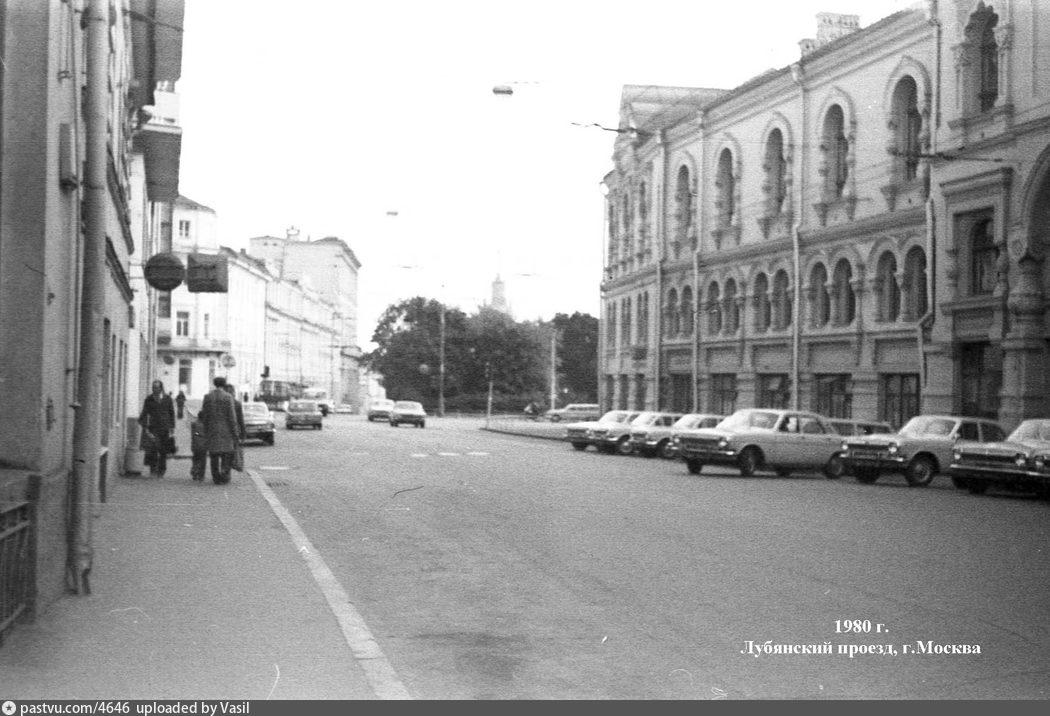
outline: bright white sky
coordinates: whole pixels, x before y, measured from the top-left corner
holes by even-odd
[[[817,11],[858,14],[862,28],[913,3],[907,0],[634,0],[530,0],[526,2],[446,0],[186,0],[182,79],[178,82],[183,133],[180,192],[218,212],[220,243],[240,250],[253,235],[282,235],[291,224],[314,239],[337,235],[349,244],[360,261],[359,344],[367,351],[376,319],[389,304],[414,295],[430,296],[469,311],[491,297],[491,283],[498,272],[505,280],[512,313],[521,321],[577,311],[599,315],[603,205],[598,183],[611,168],[613,133],[571,123],[617,125],[621,87],[628,84],[732,88],[767,69],[784,67],[798,58],[798,39],[815,36]],[[513,97],[493,95],[493,85],[513,85]]]

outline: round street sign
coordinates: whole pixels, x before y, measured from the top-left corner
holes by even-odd
[[[160,253],[153,256],[147,261],[144,270],[145,277],[150,286],[160,291],[170,291],[178,287],[185,278],[185,269],[180,259],[174,253]]]
[[[223,354],[220,359],[221,365],[226,368],[230,368],[235,366],[236,362],[234,356],[227,354]]]

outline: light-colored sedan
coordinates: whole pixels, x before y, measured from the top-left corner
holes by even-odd
[[[683,416],[679,413],[645,412],[634,419],[631,424],[630,443],[633,453],[648,457],[658,456],[665,458],[672,458],[671,441],[673,426]]]
[[[425,428],[426,420],[427,415],[421,403],[414,401],[396,401],[391,409],[389,417],[389,425],[396,428],[399,424],[405,423],[412,424],[420,428]]]
[[[736,466],[743,476],[750,476],[761,470],[771,470],[784,477],[795,471],[822,470],[828,477],[842,474],[841,456],[842,439],[825,417],[811,412],[754,408],[739,410],[726,418],[715,427],[684,431],[678,437],[679,453],[691,474],[699,474],[704,466],[710,464]]]
[[[929,485],[937,474],[949,467],[955,443],[960,440],[979,442],[999,442],[1005,439],[1005,432],[996,421],[975,417],[944,415],[924,415],[913,417],[895,434],[848,438],[843,441],[842,452],[846,470],[862,483],[873,483],[884,473],[902,473],[910,486],[921,487]]]
[[[967,490],[973,494],[983,494],[990,486],[1012,492],[1032,492],[1044,499],[1050,499],[1050,419],[1030,419],[1022,422],[1003,442],[958,442],[953,449],[952,461],[947,471],[955,487]]]
[[[637,411],[613,410],[605,413],[597,420],[576,422],[566,425],[564,439],[571,444],[574,449],[582,451],[594,443],[594,431],[609,425],[625,425],[638,415]]]

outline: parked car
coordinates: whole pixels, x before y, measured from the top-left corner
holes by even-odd
[[[735,465],[743,476],[750,476],[763,469],[775,471],[779,476],[788,476],[792,471],[823,470],[828,477],[842,474],[840,452],[842,439],[825,417],[814,413],[777,409],[741,409],[727,417],[715,427],[683,431],[678,437],[679,452],[691,474],[699,474],[706,464]]]
[[[335,406],[334,413],[339,414],[352,414],[354,411],[353,406],[350,404],[342,403]]]
[[[576,403],[567,405],[562,409],[550,409],[544,413],[544,417],[552,422],[558,422],[564,420],[586,421],[599,419],[601,413],[599,404],[593,404]]]
[[[285,413],[285,425],[287,430],[296,427],[309,427],[320,430],[323,426],[323,416],[317,401],[293,400],[288,403]]]
[[[841,435],[846,436],[860,436],[864,435],[894,433],[894,431],[889,422],[835,418],[830,418],[829,421],[834,429]]]
[[[975,494],[983,494],[990,486],[1014,492],[1032,492],[1045,499],[1050,498],[1050,419],[1030,419],[1022,422],[1004,441],[979,443],[961,441],[956,443],[947,472],[955,486]]]
[[[243,406],[246,440],[259,440],[271,446],[275,444],[275,422],[272,414],[266,404],[261,402],[245,402]]]
[[[425,428],[426,418],[427,415],[421,403],[414,401],[396,401],[390,412],[389,419],[389,423],[392,427],[396,427],[402,423],[414,424],[416,427]]]
[[[390,413],[394,405],[394,401],[385,399],[376,399],[371,401],[367,413],[367,420],[370,422],[378,420],[389,420]]]
[[[590,443],[594,445],[600,453],[612,453],[619,452],[630,453],[630,433],[632,422],[642,413],[638,411],[617,411],[619,420],[614,421],[603,419],[589,431]]]
[[[981,418],[945,415],[920,415],[912,418],[895,434],[863,436],[843,439],[842,450],[846,471],[862,483],[873,483],[884,473],[902,473],[911,486],[927,486],[939,472],[948,468],[956,441],[995,442],[1004,440],[1005,432],[996,421]]]
[[[626,424],[639,414],[635,411],[613,410],[607,412],[597,420],[576,422],[566,425],[564,439],[571,444],[575,450],[585,450],[589,445],[594,444],[593,430],[605,424]]]
[[[677,457],[679,452],[678,439],[681,434],[695,429],[716,427],[718,423],[724,420],[725,416],[712,414],[700,413],[691,413],[682,416],[672,427],[670,443],[668,449],[671,457]]]
[[[648,457],[653,457],[657,455],[664,458],[672,457],[670,448],[673,425],[683,416],[679,413],[645,412],[638,416],[631,422],[630,441],[631,452]]]

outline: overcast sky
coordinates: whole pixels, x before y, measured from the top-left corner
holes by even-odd
[[[414,295],[430,296],[469,311],[488,298],[497,272],[504,278],[516,319],[550,318],[557,312],[598,314],[602,251],[602,200],[598,183],[611,168],[613,133],[572,123],[616,126],[621,87],[628,84],[732,88],[767,69],[783,67],[798,59],[798,39],[815,36],[817,11],[859,14],[862,28],[913,3],[903,0],[743,0],[716,3],[705,0],[475,2],[419,0],[186,0],[182,79],[178,84],[183,132],[180,192],[218,212],[221,244],[240,250],[253,235],[282,235],[292,224],[314,239],[335,235],[348,243],[360,261],[360,345],[367,350],[376,319],[387,305]],[[494,96],[492,86],[510,84],[514,96]]]

